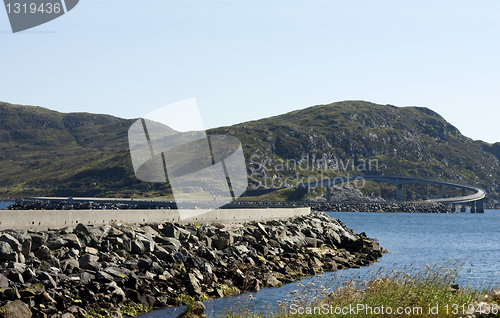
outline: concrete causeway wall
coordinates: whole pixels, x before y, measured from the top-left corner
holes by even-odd
[[[0,230],[11,229],[29,229],[42,230],[62,228],[70,226],[74,227],[79,223],[100,225],[114,223],[133,224],[169,222],[188,223],[239,223],[251,221],[263,221],[308,215],[311,211],[309,207],[305,208],[267,208],[245,209],[195,210],[157,209],[125,210],[0,210]]]

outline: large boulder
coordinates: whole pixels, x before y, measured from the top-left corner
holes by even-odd
[[[194,304],[186,308],[186,309],[183,313],[178,316],[178,318],[205,318],[207,317],[204,312],[206,308],[204,304],[199,301],[195,301]]]
[[[42,245],[34,252],[35,256],[40,259],[48,259],[52,258],[52,253],[49,247]]]
[[[15,261],[17,256],[15,251],[12,248],[10,244],[4,241],[0,241],[0,260]]]
[[[137,239],[133,241],[132,240],[131,249],[132,253],[141,255],[146,253],[146,249],[142,240]]]
[[[22,301],[20,300],[14,300],[16,301],[8,302],[7,304],[0,308],[0,317],[3,318],[31,318],[32,316],[29,306]]]
[[[179,240],[180,233],[179,228],[173,225],[165,225],[162,230],[162,233],[167,237],[171,237],[176,239]]]
[[[31,246],[31,251],[35,251],[37,249],[41,246],[46,244],[48,237],[45,233],[41,233],[41,234],[30,234],[32,243]]]
[[[0,236],[0,241],[7,242],[12,248],[15,252],[19,252],[22,250],[22,246],[18,240],[14,237],[11,235],[7,233],[5,233]]]
[[[202,295],[202,290],[198,279],[194,273],[187,273],[184,278],[184,280],[187,292],[191,295]]]
[[[98,257],[90,254],[85,254],[79,258],[79,264],[80,268],[86,269],[97,272],[101,269],[101,266],[98,261]]]
[[[80,241],[77,235],[73,234],[68,234],[62,237],[66,242],[66,246],[70,248],[75,248],[79,250],[82,248],[81,242]]]
[[[55,250],[60,248],[66,244],[68,242],[66,241],[60,237],[53,237],[47,241],[46,246],[51,250]]]

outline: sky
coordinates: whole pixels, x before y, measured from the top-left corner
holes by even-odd
[[[469,1],[331,0],[327,1],[239,0],[224,1],[212,0],[187,1],[149,0],[82,0],[75,8],[59,18],[32,29],[12,34],[6,10],[0,10],[0,101],[17,104],[36,105],[62,112],[84,112],[108,114],[124,118],[138,118],[169,104],[195,97],[206,128],[229,125],[276,115],[311,106],[346,100],[361,100],[398,106],[424,106],[436,111],[468,137],[491,142],[500,141],[499,109],[500,93],[500,1]]]

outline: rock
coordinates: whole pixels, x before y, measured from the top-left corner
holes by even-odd
[[[43,272],[39,274],[37,278],[41,282],[48,288],[56,288],[57,286],[56,282],[55,281],[52,276],[44,272]]]
[[[281,285],[281,282],[271,273],[265,273],[263,277],[264,277],[264,281],[267,287],[277,287]]]
[[[80,274],[80,282],[85,285],[89,283],[93,280],[95,279],[95,275],[89,274],[91,273],[83,272],[81,273]]]
[[[206,248],[202,249],[200,249],[201,256],[207,260],[209,261],[213,261],[218,258],[216,254],[212,251]]]
[[[98,250],[98,249],[91,247],[87,247],[89,246],[85,247],[85,253],[88,253],[93,255],[97,255],[99,251]]]
[[[19,252],[22,250],[22,246],[16,238],[11,235],[7,233],[5,233],[0,236],[0,241],[5,242],[6,242],[11,246],[14,251],[15,252]]]
[[[198,301],[197,300],[194,304],[186,308],[185,312],[184,312],[177,317],[179,318],[206,318],[206,316],[204,312],[206,308],[202,302]]]
[[[186,289],[189,294],[192,295],[202,295],[202,290],[198,280],[195,275],[196,274],[191,273],[189,273],[185,275],[184,280],[186,285]]]
[[[132,242],[132,253],[141,255],[145,253],[146,251],[146,249],[142,241],[137,239],[133,241]]]
[[[12,248],[10,244],[4,241],[0,241],[0,260],[4,260],[11,261],[16,260],[17,253],[16,255],[16,253]]]
[[[48,259],[52,258],[52,253],[49,247],[42,245],[34,252],[35,256],[39,259]]]
[[[114,277],[106,272],[102,271],[98,271],[95,276],[95,279],[101,282],[107,283],[114,282]]]
[[[133,290],[137,290],[138,288],[139,282],[139,278],[132,272],[127,281],[125,285],[129,288]]]
[[[81,243],[78,237],[74,234],[70,234],[63,236],[63,238],[67,243],[66,244],[67,247],[71,248],[75,248],[79,251],[82,247]]]
[[[120,230],[113,227],[108,233],[108,237],[119,237],[123,235],[124,233],[124,232]]]
[[[55,237],[50,239],[49,239],[46,244],[46,245],[50,250],[54,250],[58,249],[63,246],[68,242],[59,237]]]
[[[120,303],[125,301],[126,300],[126,296],[123,290],[119,287],[117,287],[112,293],[112,298],[114,298],[116,302],[120,302]]]
[[[160,259],[164,260],[171,255],[164,249],[164,248],[156,244],[154,254],[155,255]]]
[[[254,277],[248,277],[247,284],[250,291],[256,292],[260,290],[262,283],[261,281]]]
[[[61,269],[64,273],[68,273],[70,274],[77,271],[78,270],[80,266],[78,261],[76,259],[70,258],[71,259],[66,259],[60,262]]]
[[[188,241],[191,235],[192,234],[188,231],[184,229],[180,228],[178,228],[179,233],[179,237],[178,240],[182,242]]]
[[[310,237],[306,237],[305,240],[307,244],[308,247],[311,247],[316,248],[317,246],[317,242],[318,242],[316,238]]]
[[[116,277],[123,278],[128,278],[128,277],[131,273],[131,271],[125,268],[113,267],[108,267],[104,269],[105,272],[110,274]]]
[[[125,237],[123,235],[122,238],[123,239],[125,239],[126,236],[127,237],[130,239],[135,239],[136,235],[135,231],[130,228],[126,227],[121,228],[120,229],[125,235]]]
[[[9,286],[9,281],[7,277],[2,274],[0,274],[0,288],[8,288]]]
[[[43,284],[39,283],[36,283],[29,286],[25,289],[20,291],[20,295],[24,298],[37,296],[40,295],[45,292],[45,287]]]
[[[111,245],[114,245],[118,247],[119,248],[123,248],[124,246],[124,242],[122,238],[120,237],[112,237],[108,238],[108,240]]]
[[[16,288],[8,288],[4,290],[0,290],[0,294],[1,293],[3,298],[9,300],[17,300],[21,298],[20,294]]]
[[[76,317],[79,318],[83,318],[87,317],[87,311],[82,308],[78,306],[71,306],[67,308],[67,311],[72,314]]]
[[[7,272],[7,276],[12,282],[24,284],[25,283],[22,274],[21,274],[15,270],[10,270],[12,271]]]
[[[252,246],[255,250],[264,256],[268,255],[269,251],[269,248],[268,250],[267,246],[260,244],[256,244]]]
[[[175,238],[175,239],[179,240],[180,233],[178,228],[175,226],[171,225],[167,225],[162,229],[162,233],[167,237]]]
[[[240,255],[248,253],[249,251],[247,247],[243,245],[239,245],[235,247],[236,250]]]
[[[166,237],[167,238],[162,238],[160,244],[162,244],[169,248],[174,249],[177,251],[181,246],[181,244],[179,240],[174,238]]]
[[[218,250],[222,250],[229,245],[229,240],[225,238],[214,238],[212,241],[212,246]]]
[[[12,268],[16,270],[18,272],[22,274],[26,269],[27,265],[23,263],[9,262],[8,267],[8,268]]]
[[[34,251],[47,242],[48,236],[45,234],[30,234],[32,242],[31,251]]]
[[[32,314],[29,308],[30,307],[20,300],[14,300],[16,301],[8,302],[7,304],[0,308],[0,317],[5,318],[31,318]]]
[[[96,272],[100,270],[101,266],[98,262],[98,257],[95,256],[90,254],[85,254],[79,258],[79,264],[80,268],[87,269]]]
[[[140,241],[143,245],[145,250],[145,252],[153,252],[155,248],[155,242],[151,239],[144,236],[138,234],[137,239],[136,241]],[[132,251],[134,251],[134,247],[132,245]],[[136,253],[139,254],[141,253]]]

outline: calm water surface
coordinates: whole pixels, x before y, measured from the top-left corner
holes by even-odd
[[[255,293],[249,293],[228,298],[205,301],[207,317],[220,317],[232,309],[247,308],[253,313],[269,313],[277,310],[277,301],[283,301],[290,298],[290,293],[301,288],[298,284],[306,285],[314,282],[315,286],[326,285],[333,288],[350,279],[356,279],[360,276],[364,278],[382,267],[385,271],[398,270],[411,264],[416,267],[437,264],[445,265],[448,260],[466,261],[456,283],[476,288],[500,285],[500,263],[498,259],[500,252],[500,210],[486,210],[484,214],[459,213],[441,214],[381,213],[353,212],[329,212],[328,215],[339,219],[357,233],[365,232],[369,237],[378,239],[381,246],[389,250],[376,264],[360,269],[350,269],[307,278],[300,281],[275,289],[264,289]],[[183,308],[167,308],[140,316],[146,318],[174,317],[180,314]],[[253,299],[248,301],[250,294]]]
[[[0,210],[3,209],[4,209],[11,205],[15,203],[16,202],[8,202],[0,201]]]

